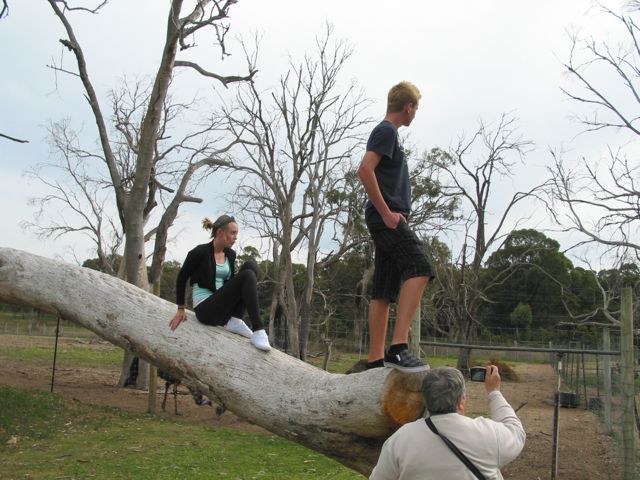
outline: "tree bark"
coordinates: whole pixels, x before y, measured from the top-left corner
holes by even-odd
[[[247,339],[227,332],[224,328],[203,326],[189,313],[189,320],[173,333],[167,326],[176,306],[141,289],[116,278],[90,269],[64,263],[10,248],[0,248],[0,300],[33,306],[84,326],[114,344],[126,349],[183,379],[185,384],[195,387],[238,415],[274,433],[326,455],[367,476],[377,460],[382,443],[398,426],[421,416],[424,410],[423,398],[420,392],[422,374],[407,374],[380,368],[352,375],[330,374],[276,350],[266,353],[251,347]]]

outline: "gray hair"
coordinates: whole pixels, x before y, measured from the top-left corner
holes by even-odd
[[[439,367],[428,370],[423,380],[422,389],[423,394],[428,410],[430,414],[436,414],[453,413],[457,411],[458,404],[465,393],[465,383],[462,373],[457,369],[450,367]]]

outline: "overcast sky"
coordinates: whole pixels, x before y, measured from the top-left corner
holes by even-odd
[[[578,31],[604,39],[612,38],[611,22],[587,0],[525,2],[509,0],[482,0],[448,1],[400,0],[394,3],[378,0],[241,0],[231,9],[231,34],[250,38],[256,31],[261,37],[258,81],[268,88],[286,68],[289,58],[299,59],[304,52],[312,49],[315,36],[321,35],[326,21],[333,25],[336,37],[349,41],[354,51],[343,77],[345,81],[356,80],[368,97],[375,101],[369,114],[380,119],[384,116],[386,91],[399,80],[411,80],[424,94],[415,122],[404,132],[420,150],[450,146],[462,133],[473,133],[479,120],[494,121],[504,112],[510,112],[519,119],[520,132],[537,146],[527,157],[527,165],[516,173],[515,183],[541,178],[550,160],[547,148],[566,148],[574,158],[584,155],[597,159],[609,143],[626,141],[610,133],[577,136],[581,129],[570,117],[579,108],[563,96],[560,86],[572,86],[561,64],[569,57],[568,31]],[[41,186],[22,177],[25,169],[47,159],[46,124],[67,117],[90,138],[95,137],[95,127],[76,78],[55,73],[45,65],[57,62],[75,70],[72,56],[65,52],[57,40],[63,37],[62,27],[45,0],[11,0],[9,16],[0,21],[0,64],[4,67],[0,80],[0,132],[30,141],[24,145],[0,139],[0,199],[4,223],[0,244],[44,255],[72,259],[64,247],[72,246],[80,259],[95,256],[81,238],[42,241],[18,227],[20,221],[33,218],[33,208],[28,206],[28,197],[43,193]],[[80,15],[70,16],[86,55],[90,74],[101,97],[125,75],[153,75],[159,59],[169,2],[156,0],[111,0],[98,16]],[[224,200],[211,188],[199,192],[204,204],[183,206],[177,227],[181,234],[169,250],[169,257],[181,261],[189,248],[207,239],[197,223],[205,215],[214,217],[225,210]],[[221,73],[236,73],[242,65],[242,52],[237,44],[228,44],[233,56],[221,63],[218,50],[200,50],[198,60]],[[503,186],[505,191],[518,187],[513,182]],[[608,2],[614,8],[621,2]]]

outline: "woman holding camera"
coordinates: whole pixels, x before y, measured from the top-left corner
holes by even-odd
[[[250,338],[251,344],[260,350],[269,351],[271,347],[263,324],[260,317],[257,289],[258,266],[253,260],[245,262],[236,273],[235,268],[236,252],[231,248],[236,241],[239,228],[233,216],[222,215],[214,223],[206,217],[203,221],[203,228],[211,231],[211,241],[196,247],[189,252],[177,277],[177,311],[170,323],[171,330],[175,330],[187,317],[185,309],[185,295],[187,279],[192,286],[192,295],[194,311],[198,320],[206,325],[224,325],[228,331]],[[241,320],[247,311],[253,331]]]

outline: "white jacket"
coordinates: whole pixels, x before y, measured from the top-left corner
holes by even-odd
[[[492,419],[481,417],[471,418],[455,413],[432,416],[432,421],[440,433],[448,438],[480,471],[488,479],[503,480],[500,468],[517,458],[524,446],[526,436],[523,426],[512,408],[498,391],[489,393],[489,403]],[[387,439],[382,448],[378,462],[371,475],[369,480],[476,480],[475,476],[447,446],[439,436],[431,432],[423,418],[403,426]]]

